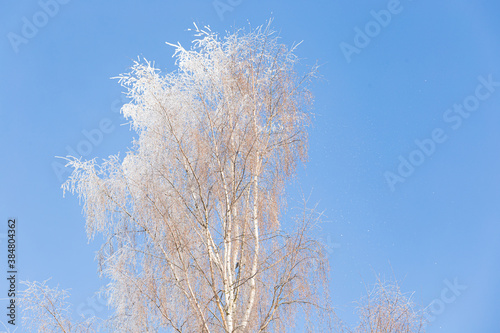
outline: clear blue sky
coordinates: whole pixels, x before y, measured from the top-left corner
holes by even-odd
[[[272,16],[285,44],[304,40],[297,52],[305,65],[320,63],[323,78],[314,84],[316,115],[310,138],[310,160],[297,179],[304,193],[312,192],[310,202],[326,213],[329,222],[324,225],[320,236],[330,247],[332,299],[342,316],[352,323],[352,303],[364,293],[363,283],[374,283],[374,272],[400,280],[403,291],[415,291],[414,300],[426,306],[434,301],[434,320],[428,332],[500,332],[500,114],[500,3],[496,1],[415,1],[251,1],[221,0],[227,10],[219,13],[211,1],[130,1],[60,0],[59,8],[42,5],[54,1],[4,1],[0,1],[0,124],[1,128],[0,197],[0,257],[6,258],[6,218],[17,217],[19,279],[42,280],[52,277],[50,284],[72,289],[71,300],[81,312],[103,314],[99,306],[86,300],[106,281],[98,279],[94,253],[99,243],[87,243],[83,217],[76,196],[63,197],[60,185],[69,173],[58,168],[56,156],[82,153],[87,158],[104,157],[127,149],[132,136],[119,113],[122,88],[111,78],[126,71],[138,55],[154,61],[161,70],[173,71],[172,49],[165,42],[190,44],[192,21],[221,32],[237,27],[261,25]],[[5,297],[7,285],[1,282],[0,296]],[[0,259],[2,272],[6,271],[6,259]],[[7,321],[2,309],[0,321]],[[94,144],[85,136],[93,134]]]

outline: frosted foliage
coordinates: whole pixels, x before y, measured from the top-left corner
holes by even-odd
[[[110,304],[115,310],[114,330],[121,332],[154,332],[167,328],[179,332],[283,332],[289,330],[297,309],[316,311],[326,301],[324,280],[327,267],[321,246],[308,237],[307,233],[316,218],[308,212],[290,224],[296,226],[296,232],[286,233],[281,228],[280,212],[284,206],[284,186],[293,174],[298,161],[306,158],[308,116],[305,111],[310,98],[305,86],[314,71],[300,78],[293,69],[297,59],[292,49],[287,49],[267,26],[248,32],[240,31],[221,37],[208,29],[196,31],[192,48],[188,50],[179,45],[174,45],[177,71],[163,75],[149,62],[135,62],[130,73],[119,76],[119,81],[126,88],[130,102],[121,109],[138,137],[123,159],[113,156],[101,163],[69,159],[74,172],[62,188],[79,194],[87,222],[87,231],[90,238],[100,233],[106,240],[98,256],[102,273],[111,279],[108,291]],[[322,263],[317,270],[311,270],[311,260]]]
[[[422,310],[418,310],[412,300],[410,295],[403,294],[400,290],[398,284],[380,280],[378,282],[361,301],[358,307],[358,314],[360,318],[360,322],[356,329],[350,332],[357,333],[369,333],[373,332],[394,333],[424,333],[426,321]]]
[[[32,331],[48,333],[53,332],[58,333],[62,332],[67,333],[90,333],[97,332],[99,328],[98,322],[96,318],[82,318],[79,322],[74,322],[71,317],[70,306],[67,300],[69,294],[67,290],[61,290],[58,288],[49,288],[46,284],[47,281],[41,282],[30,282],[26,281],[21,283],[27,287],[22,293],[20,300],[21,307],[23,310],[23,323],[28,324],[23,327]]]

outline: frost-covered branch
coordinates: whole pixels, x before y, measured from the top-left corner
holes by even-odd
[[[76,321],[71,318],[70,305],[67,301],[69,295],[68,290],[62,290],[56,287],[52,288],[48,287],[47,280],[42,282],[33,282],[25,281],[20,283],[26,286],[21,295],[20,301],[23,312],[23,318],[24,327],[38,332],[91,333],[97,332],[102,322],[100,319],[94,317],[90,318],[86,318]]]

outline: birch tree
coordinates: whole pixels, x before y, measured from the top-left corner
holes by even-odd
[[[122,332],[281,332],[292,331],[298,313],[312,319],[307,327],[313,331],[322,316],[329,313],[326,277],[327,263],[322,246],[309,235],[315,216],[306,210],[294,220],[284,222],[285,187],[294,175],[298,163],[305,162],[307,152],[308,108],[312,99],[306,85],[314,75],[314,69],[302,76],[297,74],[295,48],[287,48],[267,25],[248,32],[241,30],[221,36],[207,28],[195,30],[195,40],[189,49],[174,44],[177,71],[163,74],[149,61],[136,61],[129,73],[119,76],[119,81],[126,89],[130,101],[121,111],[137,136],[125,157],[111,156],[101,163],[70,158],[68,164],[75,169],[63,188],[78,195],[83,205],[89,239],[101,234],[105,241],[98,255],[100,272],[111,280],[108,290],[109,303],[114,309],[112,330]]]

